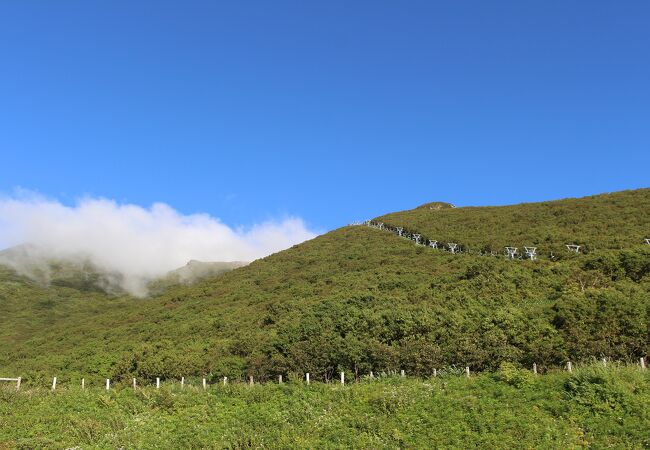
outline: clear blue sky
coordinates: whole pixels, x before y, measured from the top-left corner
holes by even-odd
[[[449,201],[459,205],[502,204],[573,196],[650,186],[650,3],[646,1],[407,1],[284,1],[204,2],[21,1],[0,4],[0,193],[23,187],[71,203],[84,194],[144,205],[160,200],[185,213],[207,212],[234,226],[289,214],[301,215],[313,228],[326,229],[389,211],[404,209],[429,201]]]

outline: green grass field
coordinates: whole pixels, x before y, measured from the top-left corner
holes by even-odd
[[[458,374],[426,379],[389,377],[346,384],[303,383],[292,379],[282,385],[269,383],[250,386],[243,384],[216,385],[203,392],[198,381],[182,390],[178,384],[165,384],[158,390],[150,385],[135,392],[128,386],[116,386],[108,392],[97,385],[82,391],[79,386],[60,386],[54,393],[45,388],[30,388],[17,392],[9,385],[0,390],[0,448],[333,448],[648,448],[650,444],[650,371],[641,371],[639,367],[610,365],[606,369],[597,364],[577,368],[573,373],[557,372],[537,376],[506,364],[499,371],[466,378]]]

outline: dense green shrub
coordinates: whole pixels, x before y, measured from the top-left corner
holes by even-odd
[[[498,378],[502,381],[510,385],[520,388],[532,385],[536,379],[535,374],[529,370],[516,367],[513,363],[502,362],[498,374]]]

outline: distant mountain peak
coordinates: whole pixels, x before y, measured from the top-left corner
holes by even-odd
[[[248,262],[238,261],[225,261],[209,262],[192,259],[184,266],[169,272],[162,279],[170,282],[187,284],[224,273],[249,264]]]

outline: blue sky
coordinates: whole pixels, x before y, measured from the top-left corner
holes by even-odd
[[[139,2],[35,1],[3,2],[0,6],[0,194],[22,187],[69,204],[84,195],[146,206],[161,200],[185,214],[206,212],[235,227],[292,214],[304,218],[311,228],[321,230],[430,201],[449,201],[458,205],[508,204],[650,186],[650,2],[644,1],[610,2],[590,1],[328,2],[249,1],[245,2]]]

